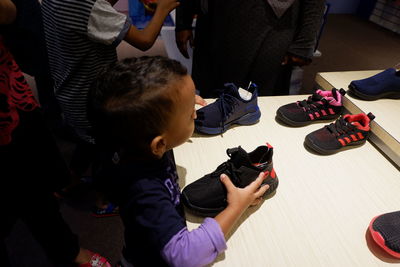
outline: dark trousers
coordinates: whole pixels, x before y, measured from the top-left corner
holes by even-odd
[[[0,247],[0,255],[6,255],[4,240],[10,232],[17,219],[21,219],[32,233],[34,237],[42,246],[50,259],[56,263],[64,263],[73,262],[79,251],[79,245],[77,236],[73,234],[59,212],[59,205],[52,192],[62,188],[69,179],[69,172],[60,154],[54,139],[45,125],[42,115],[39,110],[29,112],[20,112],[20,122],[18,126],[13,132],[13,138],[11,143],[0,147],[0,163],[1,175],[0,200],[2,204],[2,221],[5,222],[0,229],[1,242]],[[7,257],[1,259],[7,260]]]

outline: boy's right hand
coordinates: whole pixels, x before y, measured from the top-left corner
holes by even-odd
[[[179,6],[180,2],[179,2],[175,0],[158,0],[157,5],[157,9],[155,10],[160,10],[167,11],[167,13],[169,13],[178,6]]]
[[[222,182],[225,186],[227,190],[227,198],[228,206],[237,209],[244,211],[246,209],[250,206],[257,205],[262,202],[262,197],[268,189],[270,185],[265,185],[261,186],[262,182],[265,180],[268,175],[265,173],[261,172],[255,181],[250,184],[244,188],[239,188],[235,186],[227,175],[223,174],[220,176]]]

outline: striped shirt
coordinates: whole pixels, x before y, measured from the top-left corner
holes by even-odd
[[[63,113],[65,121],[75,130],[76,134],[84,140],[93,143],[93,138],[89,135],[90,127],[86,111],[88,93],[92,84],[100,70],[106,65],[117,60],[116,47],[125,36],[131,25],[129,17],[116,11],[107,0],[43,0],[42,8],[46,42],[49,55],[49,62],[52,76],[55,82],[55,94]]]

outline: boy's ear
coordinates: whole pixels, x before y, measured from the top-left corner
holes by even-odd
[[[161,158],[166,151],[166,149],[167,149],[165,140],[163,136],[156,136],[152,141],[150,145],[151,150],[152,154],[159,158]]]

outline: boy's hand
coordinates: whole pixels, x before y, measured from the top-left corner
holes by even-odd
[[[174,0],[158,0],[157,5],[157,9],[155,10],[163,10],[167,11],[167,13],[171,12],[174,9],[180,4],[178,1]]]
[[[235,186],[227,175],[223,174],[219,177],[225,186],[227,190],[227,198],[228,206],[235,208],[244,210],[251,206],[260,204],[262,201],[262,197],[269,187],[269,185],[265,185],[261,186],[262,183],[267,176],[265,173],[260,173],[256,180],[244,188],[239,188]]]
[[[201,105],[202,106],[206,106],[208,103],[200,96],[199,95],[195,95],[195,104]]]

